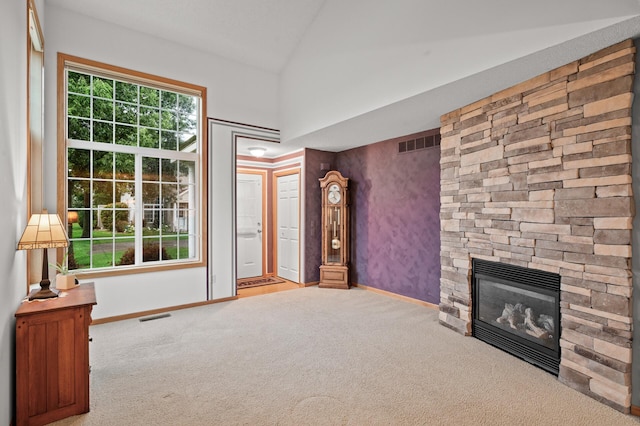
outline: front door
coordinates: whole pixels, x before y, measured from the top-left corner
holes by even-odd
[[[298,283],[299,281],[299,173],[277,176],[277,264],[277,275],[288,280]]]
[[[263,224],[262,211],[263,177],[259,174],[237,173],[237,231],[237,278],[239,279],[263,275]]]

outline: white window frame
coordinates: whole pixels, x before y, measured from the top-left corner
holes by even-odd
[[[95,151],[120,152],[135,155],[135,193],[138,199],[134,212],[135,225],[141,225],[143,218],[142,183],[142,157],[188,161],[195,163],[195,184],[193,198],[194,205],[193,236],[188,238],[190,250],[194,255],[187,259],[176,259],[142,262],[142,248],[144,241],[141,226],[135,226],[135,264],[131,265],[77,270],[78,274],[83,278],[115,275],[202,266],[206,265],[206,231],[207,151],[206,88],[194,85],[121,68],[59,53],[58,60],[58,213],[66,221],[68,195],[67,190],[68,173],[67,158],[69,148],[88,149]],[[76,140],[67,138],[67,71],[75,71],[92,75],[191,96],[199,98],[196,135],[197,143],[195,152],[174,151],[134,146]],[[91,211],[98,211],[98,207],[91,205]],[[93,185],[95,177],[89,177],[90,184]],[[114,236],[113,245],[117,241]],[[92,236],[88,241],[93,242]]]

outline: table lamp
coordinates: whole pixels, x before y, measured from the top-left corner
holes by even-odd
[[[56,290],[50,288],[50,283],[48,271],[48,256],[47,252],[49,248],[67,247],[69,242],[66,231],[58,214],[49,214],[45,208],[41,214],[33,214],[28,223],[18,244],[18,250],[44,249],[43,257],[42,276],[40,284],[40,289],[32,291],[29,296],[29,300],[53,298],[59,296]]]

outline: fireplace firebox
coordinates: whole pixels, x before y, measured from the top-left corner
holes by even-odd
[[[560,275],[549,272],[477,259],[473,259],[472,280],[472,335],[477,338],[523,359],[557,376],[559,371],[560,357],[559,337],[560,331]]]

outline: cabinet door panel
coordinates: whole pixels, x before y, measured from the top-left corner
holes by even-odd
[[[56,408],[70,405],[76,402],[76,398],[75,385],[77,381],[75,370],[77,351],[67,350],[75,347],[75,322],[73,318],[68,318],[58,322],[58,346],[55,354],[57,361],[57,379],[54,383],[58,388],[57,392],[58,398]]]
[[[29,347],[28,353],[32,355],[28,357],[28,379],[29,386],[27,395],[28,399],[28,410],[29,416],[33,416],[47,412],[47,400],[41,396],[47,395],[47,379],[46,370],[47,354],[46,350],[47,340],[47,327],[46,323],[36,323],[34,324],[27,324],[24,328]]]

